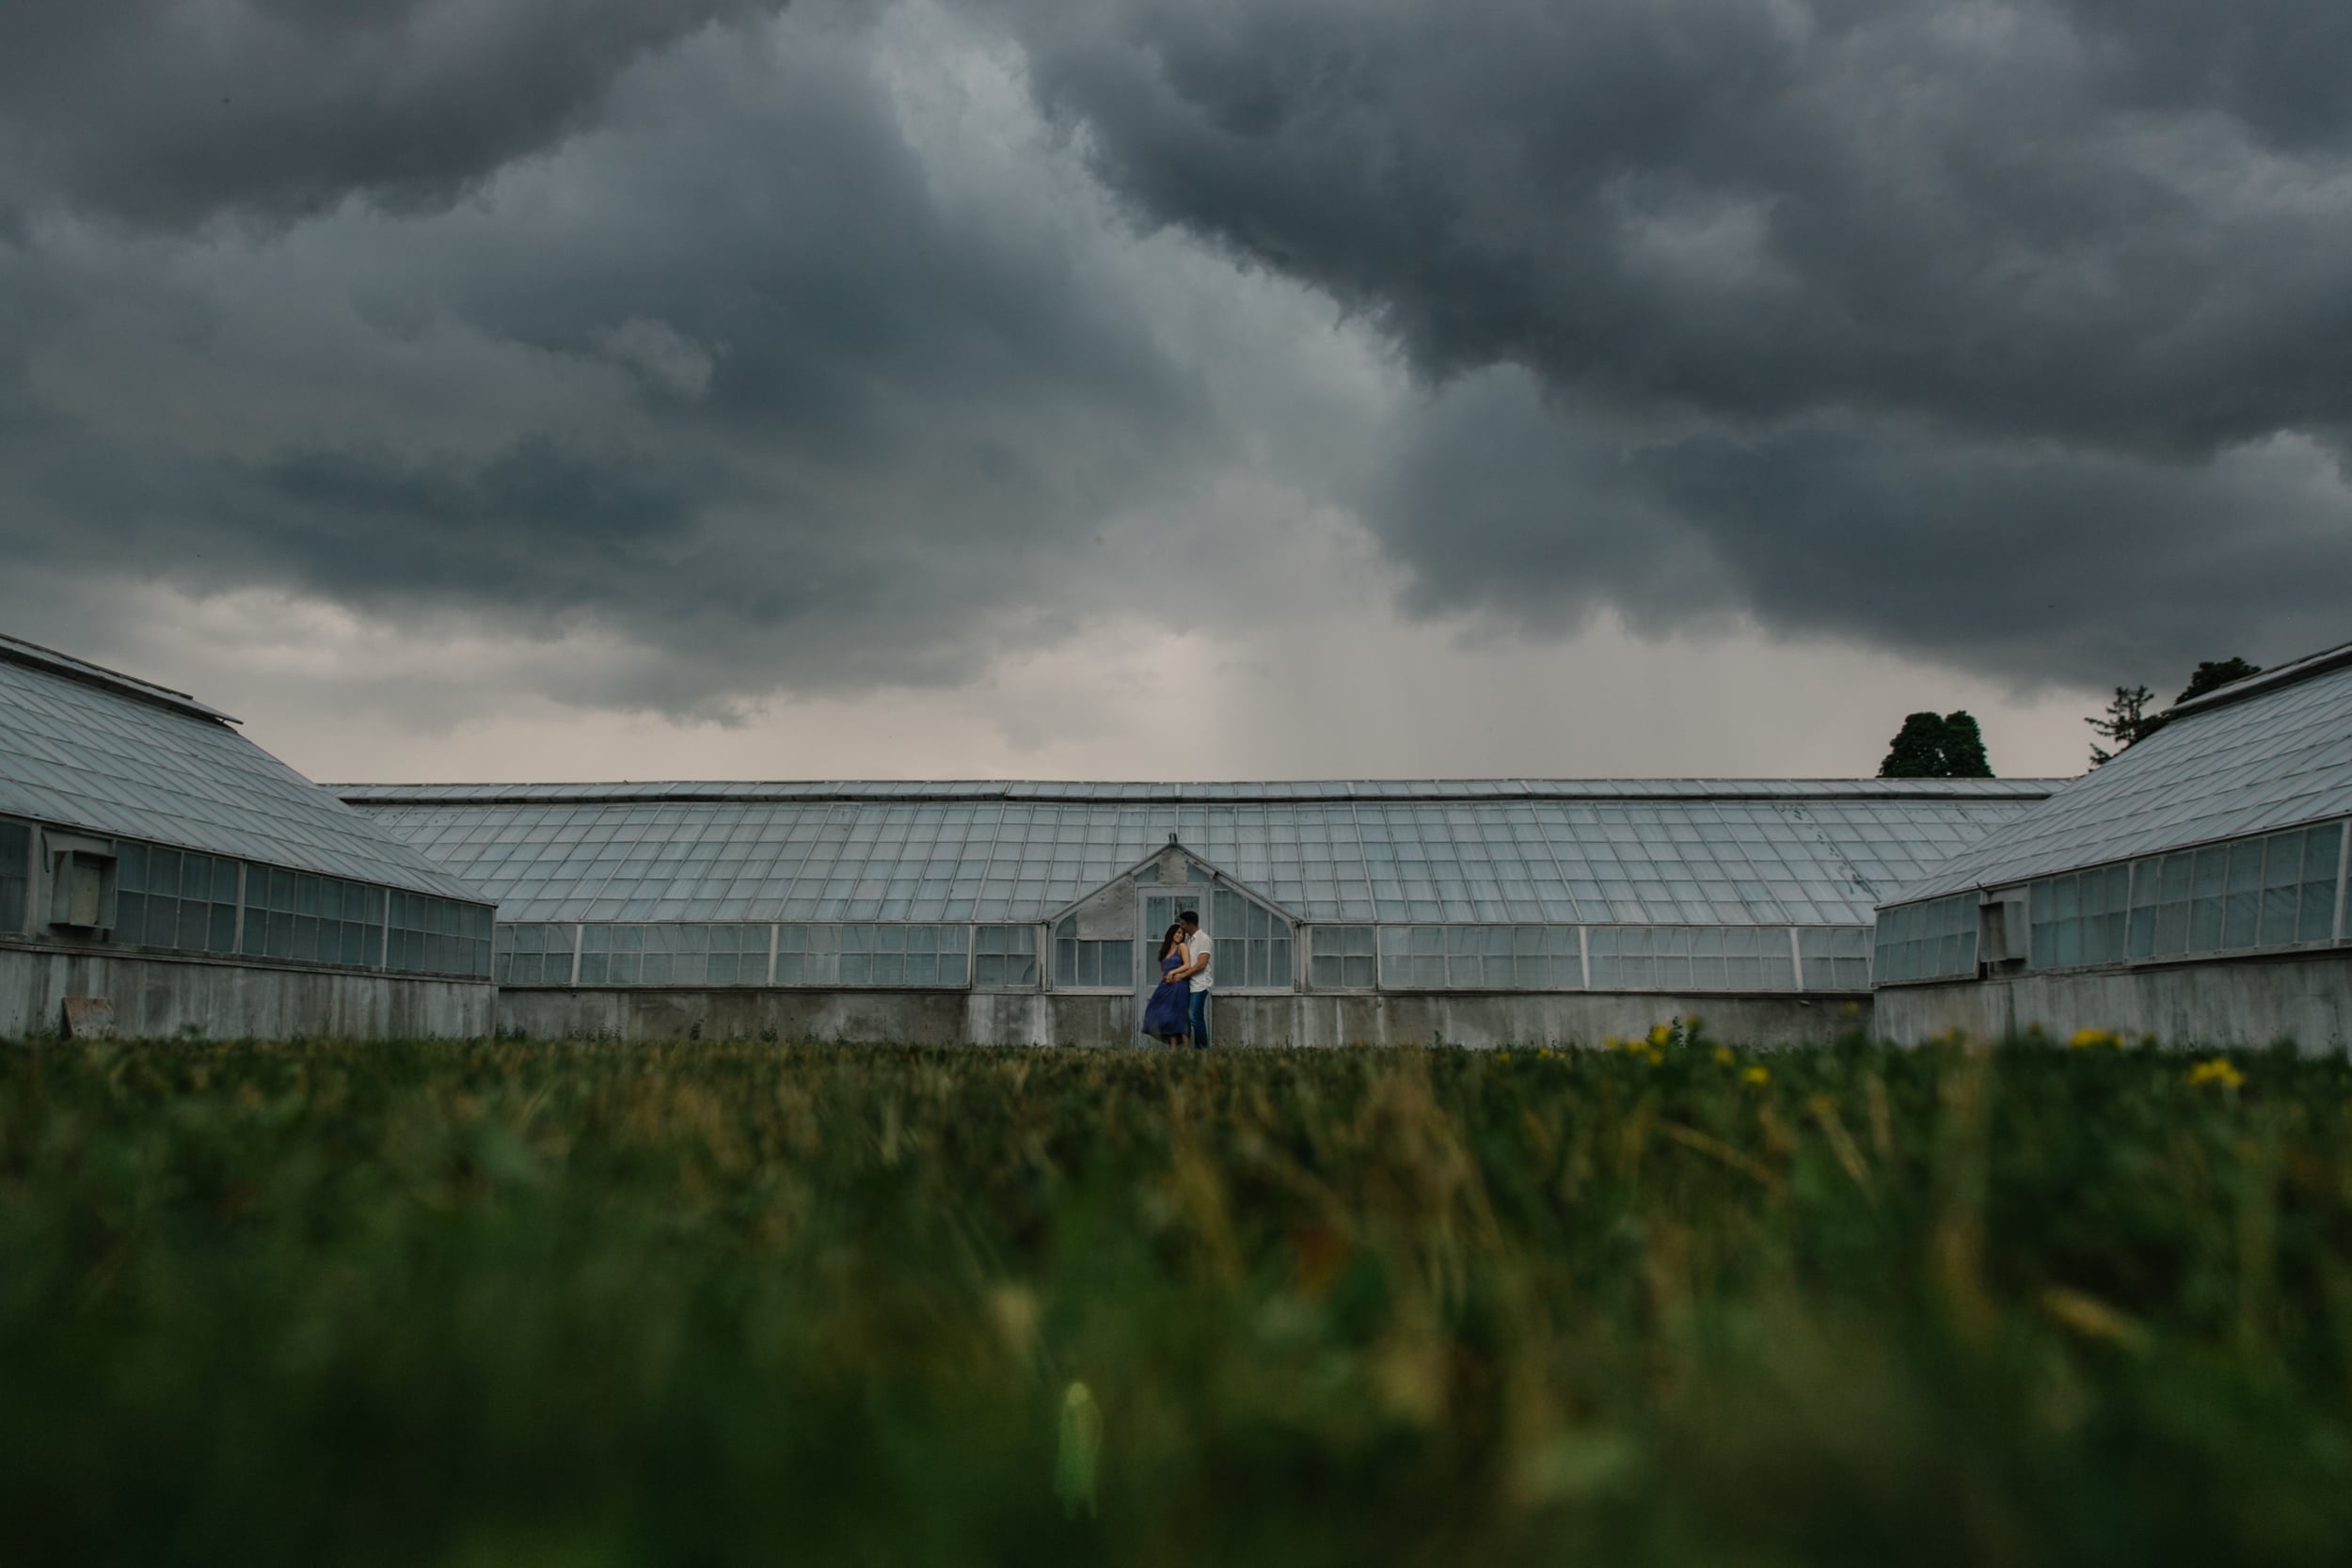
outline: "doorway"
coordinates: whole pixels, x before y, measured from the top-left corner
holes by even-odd
[[[1138,1035],[1144,1009],[1160,980],[1159,945],[1168,927],[1174,923],[1180,911],[1194,909],[1201,919],[1201,929],[1214,940],[1212,899],[1204,895],[1211,891],[1206,885],[1183,887],[1172,891],[1163,888],[1137,888],[1137,986],[1135,1015]]]

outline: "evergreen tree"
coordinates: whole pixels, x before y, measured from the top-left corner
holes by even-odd
[[[2144,685],[2128,688],[2118,686],[2104,716],[2090,718],[2085,721],[2098,734],[2116,744],[2112,752],[2094,743],[2090,755],[2091,767],[2098,768],[2153,731],[2162,721],[2160,718],[2147,714],[2147,707],[2154,693]]]
[[[1985,745],[1977,721],[1964,710],[1957,710],[1944,718],[1945,734],[1942,748],[1943,771],[1939,776],[1949,778],[1993,778]]]
[[[1984,778],[1993,777],[1979,723],[1963,709],[1945,716],[1929,711],[1908,714],[1878,772],[1881,778]]]

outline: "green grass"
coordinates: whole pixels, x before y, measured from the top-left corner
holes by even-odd
[[[1722,1053],[1707,1043],[1614,1053],[972,1052],[719,1045],[233,1045],[0,1047],[0,1555],[14,1562],[1351,1564],[2338,1563],[2352,1559],[2352,1069],[2281,1053],[2233,1057],[2244,1084],[2189,1082],[2195,1057],[2120,1049]],[[1053,1489],[1058,1409],[1081,1379],[1103,1413],[1098,1517],[1068,1521]]]

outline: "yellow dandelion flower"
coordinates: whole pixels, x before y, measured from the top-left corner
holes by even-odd
[[[2121,1040],[2114,1033],[2105,1030],[2086,1027],[2078,1030],[2070,1037],[2070,1048],[2076,1050],[2121,1046]]]
[[[1662,1049],[1673,1041],[1673,1028],[1667,1023],[1658,1023],[1648,1033],[1646,1044],[1654,1050]]]
[[[1508,1050],[1498,1053],[1498,1060],[1502,1063],[1507,1065],[1512,1059],[1512,1054]]]
[[[1751,1085],[1763,1085],[1770,1082],[1771,1075],[1768,1069],[1760,1065],[1753,1065],[1746,1069],[1742,1074],[1743,1081]]]
[[[2246,1082],[2243,1073],[2226,1059],[2216,1057],[2198,1064],[2188,1072],[2187,1081],[2193,1085],[2215,1084],[2229,1089],[2236,1089]]]
[[[1736,1059],[1734,1054],[1728,1047],[1718,1046],[1714,1053],[1714,1060],[1720,1066],[1727,1067],[1733,1064]]]
[[[1647,1053],[1647,1062],[1654,1067],[1661,1065],[1664,1059],[1661,1053],[1654,1051]]]

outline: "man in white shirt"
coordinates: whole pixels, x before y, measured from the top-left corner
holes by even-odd
[[[1212,939],[1200,929],[1198,911],[1187,910],[1179,914],[1189,956],[1187,962],[1172,973],[1171,978],[1189,978],[1189,1021],[1192,1044],[1197,1051],[1210,1049],[1210,1006],[1214,955]]]

